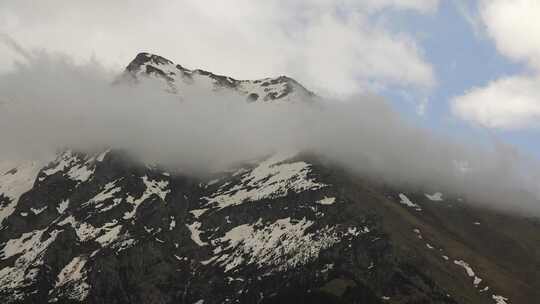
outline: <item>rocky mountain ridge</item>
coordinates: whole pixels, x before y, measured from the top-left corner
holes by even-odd
[[[276,102],[280,101],[291,102],[313,98],[315,94],[308,90],[295,80],[286,76],[281,76],[274,78],[266,78],[255,80],[238,80],[227,76],[217,75],[211,72],[198,69],[192,70],[188,69],[165,58],[158,55],[147,53],[139,53],[131,62],[127,67],[123,77],[126,78],[136,80],[141,77],[154,77],[165,81],[167,90],[173,93],[180,94],[185,87],[199,87],[204,90],[227,90],[230,92],[234,92],[245,97],[248,102]]]

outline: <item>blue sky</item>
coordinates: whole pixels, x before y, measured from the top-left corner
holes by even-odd
[[[540,147],[538,143],[538,131],[533,129],[510,130],[486,128],[460,119],[452,115],[450,105],[452,98],[462,95],[472,87],[482,87],[497,79],[521,73],[528,69],[525,65],[509,59],[499,53],[493,41],[483,33],[475,32],[475,28],[466,19],[455,2],[447,1],[441,1],[435,14],[420,17],[413,13],[404,13],[394,14],[391,18],[395,18],[393,25],[397,28],[407,28],[408,32],[415,33],[423,49],[426,60],[432,64],[437,82],[436,87],[427,94],[428,102],[423,115],[419,115],[415,103],[422,95],[404,97],[401,89],[390,88],[381,92],[391,103],[395,108],[411,121],[440,133],[467,139],[474,143],[483,142],[489,144],[496,140],[514,145],[521,150],[540,158]],[[468,8],[472,14],[476,8],[476,4],[470,1]]]

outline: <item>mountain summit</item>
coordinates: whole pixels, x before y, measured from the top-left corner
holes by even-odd
[[[295,80],[286,76],[280,76],[276,78],[266,78],[255,80],[237,80],[227,76],[217,75],[213,73],[199,69],[191,70],[184,67],[158,55],[146,53],[139,53],[126,68],[125,74],[127,78],[134,79],[140,79],[140,77],[155,77],[164,81],[172,92],[181,94],[182,90],[185,86],[195,86],[203,89],[220,90],[228,90],[244,96],[249,102],[288,101],[303,100],[314,97],[314,94],[308,90]]]

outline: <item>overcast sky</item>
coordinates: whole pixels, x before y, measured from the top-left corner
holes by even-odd
[[[93,59],[111,70],[121,70],[140,50],[157,53],[189,68],[200,68],[242,79],[250,79],[285,74],[293,77],[321,95],[345,96],[361,92],[372,91],[389,98],[398,110],[410,119],[434,129],[484,138],[492,136],[523,148],[536,155],[540,155],[537,139],[540,116],[540,3],[536,0],[481,0],[477,1],[399,0],[293,0],[259,1],[247,0],[209,1],[193,0],[171,1],[100,0],[88,1],[59,0],[41,1],[19,0],[0,0],[0,37],[4,42],[15,41],[28,50],[44,50],[65,53],[81,63]],[[0,72],[9,70],[15,60],[25,60],[5,45],[0,45]]]

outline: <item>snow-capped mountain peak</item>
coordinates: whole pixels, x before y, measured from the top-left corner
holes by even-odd
[[[287,101],[303,100],[310,99],[315,96],[312,92],[308,90],[297,81],[287,76],[281,76],[273,78],[266,78],[254,80],[238,80],[228,76],[218,75],[211,72],[199,69],[188,69],[170,60],[158,55],[142,52],[135,57],[125,69],[124,77],[133,80],[140,80],[146,77],[153,77],[165,81],[169,92],[181,95],[183,90],[186,86],[197,86],[214,90],[226,89],[239,94],[245,97],[248,102]]]

